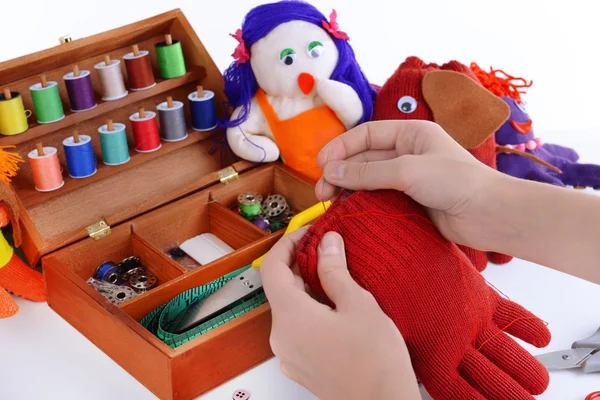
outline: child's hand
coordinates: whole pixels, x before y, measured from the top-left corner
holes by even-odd
[[[396,189],[405,193],[427,208],[430,217],[444,236],[453,242],[484,250],[490,241],[484,237],[492,222],[486,199],[489,188],[500,180],[502,175],[477,160],[456,142],[438,125],[430,121],[381,121],[365,123],[334,139],[319,154],[319,164],[324,170],[324,177],[316,185],[317,197],[326,201],[334,196],[338,187],[354,190]]]
[[[274,354],[280,358],[282,371],[291,379],[304,386],[322,400],[339,399],[351,400],[376,399],[389,399],[409,400],[420,399],[417,383],[403,338],[394,324],[383,312],[371,294],[360,287],[352,278],[347,269],[342,238],[336,233],[326,233],[320,246],[318,271],[321,283],[328,296],[336,305],[335,310],[314,300],[306,291],[304,283],[295,271],[295,245],[305,233],[308,226],[283,237],[270,251],[260,267],[265,292],[271,306],[273,322],[270,341]]]

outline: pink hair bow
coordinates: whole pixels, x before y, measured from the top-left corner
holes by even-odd
[[[330,16],[330,22],[322,21],[323,27],[336,38],[341,39],[348,41],[349,39],[348,35],[344,32],[339,30],[339,25],[337,22],[337,13],[334,8]]]
[[[244,41],[242,37],[242,30],[238,29],[235,34],[229,34],[239,42],[238,46],[237,46],[232,55],[233,59],[237,59],[237,65],[245,63],[249,60],[249,54]]]

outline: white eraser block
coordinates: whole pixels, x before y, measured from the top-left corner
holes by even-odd
[[[180,248],[187,254],[200,264],[203,265],[207,264],[228,254],[234,252],[234,249],[217,237],[211,233],[204,233],[188,240],[187,240],[180,245]]]

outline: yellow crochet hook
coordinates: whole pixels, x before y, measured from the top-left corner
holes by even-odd
[[[301,212],[292,218],[284,234],[284,236],[304,226],[313,221],[323,214],[331,205],[331,200],[323,203],[318,203],[307,209]],[[263,261],[267,254],[266,252],[264,255],[254,261],[252,264],[253,267],[258,269]]]

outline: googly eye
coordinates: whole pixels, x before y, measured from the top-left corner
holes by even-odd
[[[418,104],[417,102],[413,97],[409,96],[404,96],[399,99],[399,100],[397,104],[398,109],[402,112],[408,114],[413,113],[416,109]]]
[[[288,66],[293,64],[296,58],[296,54],[294,50],[290,48],[285,48],[287,49],[282,50],[280,54],[280,62],[284,65],[288,65]]]
[[[526,104],[527,103],[516,101],[515,99],[515,102],[517,106],[522,112],[527,113]]]
[[[309,44],[308,49],[308,53],[311,58],[317,58],[321,56],[324,50],[324,47],[321,42],[317,41],[314,41]]]

